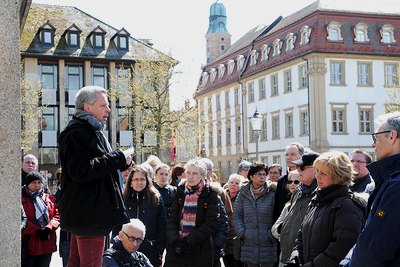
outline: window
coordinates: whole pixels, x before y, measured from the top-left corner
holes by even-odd
[[[67,125],[68,123],[72,118],[75,112],[75,108],[73,107],[66,107],[64,110],[65,114],[64,117],[64,125]]]
[[[104,35],[100,33],[94,33],[93,36],[93,43],[94,48],[100,49],[104,49]]]
[[[236,126],[236,144],[241,144],[241,128],[240,126]]]
[[[75,96],[78,90],[82,88],[83,86],[83,67],[78,65],[66,65],[65,68],[65,83],[64,81],[66,93],[66,103],[73,106],[75,103]]]
[[[292,137],[294,136],[293,129],[293,113],[291,112],[287,112],[285,115],[285,137]]]
[[[381,42],[384,44],[391,44],[396,42],[396,40],[394,38],[394,27],[390,24],[385,24],[380,31],[381,37]]]
[[[266,97],[265,79],[266,78],[262,78],[258,80],[259,88],[259,99],[265,99]]]
[[[92,83],[93,85],[102,87],[106,89],[107,89],[108,85],[107,80],[107,67],[94,67],[93,65],[92,70]]]
[[[281,54],[282,41],[279,39],[275,39],[273,42],[273,56],[277,56]]]
[[[226,129],[226,145],[230,145],[231,143],[231,128],[229,127],[227,128]]]
[[[225,94],[225,108],[230,108],[230,91],[226,91]]]
[[[58,81],[57,76],[58,78],[57,71],[57,65],[43,64],[39,64],[39,68],[41,79],[42,88],[45,89],[57,89],[58,87]]]
[[[126,36],[118,36],[118,48],[121,50],[128,50],[128,37]]]
[[[116,127],[117,131],[125,131],[132,130],[132,128],[131,121],[132,121],[130,109],[128,108],[119,108],[118,111],[118,118],[116,122]]]
[[[255,50],[252,50],[251,55],[251,59],[250,63],[251,61],[250,65],[252,66],[257,64],[258,54],[259,53]]]
[[[341,33],[341,24],[338,22],[334,21],[328,24],[327,29],[328,34],[327,39],[329,41],[343,41],[343,39]]]
[[[332,132],[335,134],[341,134],[346,133],[347,129],[346,122],[346,105],[342,104],[332,104]]]
[[[241,89],[237,88],[235,90],[235,104],[236,106],[240,104],[240,90]]]
[[[251,83],[249,83],[247,84],[248,88],[248,102],[250,103],[255,101],[254,92],[254,85],[252,81]]]
[[[210,131],[209,132],[209,148],[212,148],[213,146],[213,134],[212,130]]]
[[[307,65],[305,64],[300,66],[299,67],[299,88],[306,88],[308,85],[308,78]]]
[[[39,164],[54,164],[52,165],[58,164],[58,148],[56,147],[39,147],[38,160]]]
[[[359,23],[355,26],[354,31],[355,37],[354,41],[356,42],[363,43],[369,42],[368,33],[368,26],[364,23]]]
[[[345,84],[344,79],[344,62],[342,62],[332,61],[330,65],[331,71],[331,82],[330,80],[331,85],[343,85]]]
[[[284,71],[284,91],[285,93],[289,93],[292,92],[292,76],[291,69]]]
[[[301,36],[300,45],[301,45],[309,43],[310,39],[311,32],[311,28],[310,28],[307,26],[303,26],[300,31],[301,32]]]
[[[279,125],[279,114],[277,113],[272,115],[272,139],[279,139],[280,137],[279,132],[280,134]]]
[[[260,135],[261,141],[266,141],[267,139],[267,116],[265,113],[263,116],[263,121]]]
[[[271,160],[273,160],[273,164],[276,163],[277,164],[281,164],[281,159],[280,155],[273,155],[273,159]]]
[[[286,51],[290,51],[294,49],[294,45],[296,40],[296,36],[292,33],[289,33],[286,37]]]
[[[42,131],[57,131],[58,129],[58,107],[45,107],[42,111],[40,124],[40,128],[38,128]]]
[[[70,32],[68,35],[68,43],[70,47],[79,47],[80,43],[79,37],[79,33],[77,32]]]
[[[300,111],[300,134],[301,136],[308,135],[309,133],[309,121],[308,110],[304,108],[303,107]]]
[[[47,21],[47,22],[40,27],[40,40],[43,47],[45,47],[49,48],[54,46],[54,36],[56,28]]]
[[[264,61],[268,60],[270,49],[270,47],[269,46],[265,44],[265,45],[262,46],[261,51],[261,60]]]
[[[217,145],[219,148],[222,144],[222,133],[221,129],[218,129],[217,132]]]
[[[385,86],[393,86],[398,85],[398,83],[397,64],[387,63],[385,63],[384,67],[385,74],[384,72],[385,78]]]
[[[228,73],[231,75],[233,72],[235,65],[235,64],[234,60],[229,60],[227,64],[228,64]]]
[[[373,111],[372,106],[359,105],[359,130],[361,134],[368,134],[372,133],[373,125]]]
[[[359,62],[358,65],[358,86],[370,86],[372,85],[371,68],[371,64],[373,63],[363,62]]]
[[[216,109],[217,111],[221,111],[221,103],[220,98],[221,98],[219,93],[218,95],[217,93],[216,98]]]
[[[278,75],[276,74],[272,75],[271,76],[271,96],[277,96],[279,94],[278,85]]]

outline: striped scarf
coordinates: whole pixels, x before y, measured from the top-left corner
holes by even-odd
[[[45,202],[42,197],[43,197],[43,189],[40,190],[36,192],[34,192],[28,189],[29,193],[31,193],[31,197],[32,197],[35,209],[35,217],[39,223],[41,227],[41,229],[44,229],[46,225],[47,225],[49,221],[49,217],[48,208]]]
[[[184,205],[182,211],[182,217],[180,223],[180,239],[182,239],[189,235],[195,228],[197,208],[197,204],[199,196],[201,193],[205,185],[205,181],[202,179],[197,186],[191,187],[185,184],[185,198]]]

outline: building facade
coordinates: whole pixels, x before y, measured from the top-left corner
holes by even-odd
[[[389,94],[391,90],[398,88],[398,75],[400,55],[400,13],[396,1],[391,0],[383,1],[376,10],[369,5],[358,6],[356,10],[347,5],[346,1],[330,1],[320,0],[284,18],[278,17],[271,25],[256,27],[243,36],[226,51],[204,66],[200,83],[196,92],[196,99],[201,111],[199,121],[205,125],[205,134],[201,144],[206,151],[206,155],[213,161],[220,177],[226,179],[230,173],[236,172],[238,163],[244,158],[252,160],[256,159],[256,136],[251,127],[250,119],[256,110],[263,116],[263,123],[259,138],[259,159],[268,164],[279,163],[286,167],[284,155],[285,146],[293,142],[299,142],[316,151],[340,150],[348,153],[357,148],[363,149],[373,154],[371,134],[374,130],[374,116],[386,112],[385,104],[390,102]]]
[[[137,140],[141,140],[135,131],[135,127],[140,124],[140,116],[133,114],[131,107],[133,106],[132,93],[127,90],[129,80],[132,75],[132,69],[137,61],[156,57],[162,53],[154,49],[149,41],[133,38],[127,30],[123,28],[119,30],[74,7],[32,4],[26,22],[21,38],[21,52],[23,75],[27,88],[33,89],[32,96],[36,94],[34,88],[40,88],[41,94],[38,100],[41,108],[38,125],[34,125],[39,133],[38,140],[32,151],[39,158],[40,170],[54,174],[55,169],[59,166],[58,157],[57,136],[68,123],[75,111],[75,95],[80,88],[89,85],[96,85],[106,88],[110,93],[111,116],[105,128],[109,141],[114,148],[128,146],[132,144],[136,144],[136,161],[141,162],[152,150],[146,151]],[[32,101],[37,101],[33,96]]]

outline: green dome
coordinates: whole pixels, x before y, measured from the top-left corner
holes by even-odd
[[[215,2],[215,3],[211,5],[210,10],[209,23],[209,27],[207,33],[207,34],[216,33],[228,33],[227,26],[226,28],[227,23],[227,19],[225,6],[221,3]]]

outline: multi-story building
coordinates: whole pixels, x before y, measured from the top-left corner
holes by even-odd
[[[38,156],[41,170],[49,170],[52,174],[59,164],[58,159],[57,136],[74,114],[75,94],[82,86],[97,85],[107,89],[126,90],[126,79],[137,61],[156,57],[162,53],[153,48],[151,42],[133,38],[125,28],[117,29],[74,7],[32,4],[25,25],[21,38],[21,54],[24,78],[32,87],[37,86],[41,88],[42,92],[39,104],[42,108],[38,127],[39,139],[32,152]],[[133,125],[140,122],[140,118],[131,113],[132,97],[128,92],[128,97],[119,98],[112,94],[110,98],[111,115],[105,129],[112,147],[127,146],[138,140]],[[136,161],[141,162],[150,151],[143,150],[139,143],[136,143]]]
[[[279,163],[285,167],[284,151],[287,144],[298,141],[316,151],[339,150],[349,153],[356,148],[364,149],[373,155],[371,134],[374,130],[374,116],[386,111],[385,104],[391,101],[387,95],[394,88],[398,88],[398,75],[400,55],[400,14],[397,0],[368,1],[354,9],[345,1],[320,0],[284,18],[278,17],[270,26],[258,26],[251,30],[213,60],[203,67],[199,86],[196,92],[196,99],[201,109],[200,121],[205,124],[205,136],[202,142],[207,157],[214,161],[219,176],[226,179],[230,173],[236,172],[238,163],[243,158],[256,159],[256,136],[251,127],[250,119],[256,110],[264,117],[259,139],[259,159],[268,164]]]

